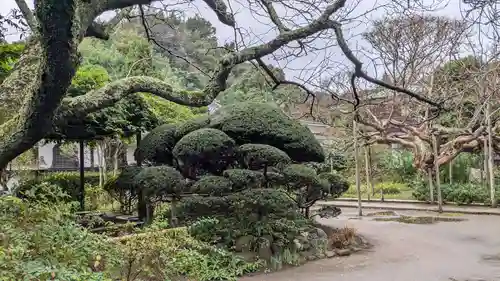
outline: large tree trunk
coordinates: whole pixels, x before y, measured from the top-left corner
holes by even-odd
[[[497,207],[497,202],[496,198],[494,173],[493,144],[491,112],[491,99],[489,99],[487,103],[486,110],[487,125],[488,141],[488,175],[491,199],[491,206],[495,208]]]

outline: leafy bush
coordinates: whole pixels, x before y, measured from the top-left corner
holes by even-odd
[[[406,185],[402,183],[392,182],[383,182],[375,184],[374,190],[375,188],[375,193],[380,193],[382,190],[384,194],[400,194],[403,190],[408,189]]]
[[[169,166],[156,166],[152,167],[148,167],[144,168],[135,176],[134,180],[139,188],[144,191],[144,195],[148,201],[153,203],[156,202],[166,201],[172,197],[179,198],[183,192],[185,192],[186,185],[183,177],[177,170]]]
[[[231,137],[239,144],[259,143],[273,146],[283,151],[295,161],[301,162],[312,161],[322,162],[325,158],[323,149],[318,141],[307,127],[294,120],[291,119],[278,108],[266,103],[246,102],[241,103],[237,103],[222,107],[211,116],[210,127],[221,130]]]
[[[228,179],[224,177],[218,176],[204,176],[193,184],[192,188],[195,193],[202,195],[216,196],[220,196],[228,194],[232,189],[232,182]]]
[[[417,171],[413,164],[413,154],[408,151],[396,151],[392,150],[383,154],[380,160],[381,170],[386,174],[392,176],[389,178],[385,178],[385,180],[392,180],[398,182],[403,182],[407,181],[411,179],[417,175]]]
[[[42,182],[44,182],[61,187],[63,191],[67,193],[73,200],[77,200],[79,198],[80,190],[80,176],[79,172],[49,172],[41,175],[35,179],[26,180],[22,182],[19,186],[19,193],[25,193],[33,187]],[[85,172],[85,183],[94,186],[99,185],[99,173],[93,172]]]
[[[343,180],[341,176],[335,173],[322,173],[318,175],[319,178],[327,181],[330,187],[328,192],[331,196],[333,198],[337,198],[339,197],[349,189],[349,185],[347,181]]]
[[[163,231],[147,232],[122,239],[116,240],[124,250],[123,254],[125,267],[123,271],[123,277],[132,276],[136,276],[144,280],[169,280],[183,275],[189,279],[201,281],[230,280],[237,280],[237,276],[256,271],[262,266],[258,263],[249,263],[225,250],[219,249],[208,244],[195,239],[189,234],[186,228],[176,228]],[[127,279],[131,281],[136,279]]]
[[[238,155],[239,161],[245,169],[257,170],[272,166],[276,167],[285,165],[290,163],[291,161],[290,157],[283,151],[275,147],[269,145],[261,144],[243,144],[238,149]]]
[[[235,141],[223,132],[215,129],[206,128],[194,131],[186,135],[178,141],[173,150],[173,154],[177,161],[180,168],[183,172],[183,175],[189,178],[196,179],[202,174],[207,172],[212,174],[221,175],[223,171],[234,161]]]
[[[223,175],[231,181],[233,186],[233,190],[238,191],[248,188],[257,188],[261,187],[264,182],[264,176],[262,173],[255,171],[243,169],[229,169],[224,171]]]
[[[490,203],[490,189],[483,185],[474,183],[457,183],[453,184],[441,184],[441,189],[442,197],[444,202],[451,202],[459,204],[482,203]],[[421,180],[413,182],[413,192],[412,194],[415,199],[423,201],[430,201],[430,197],[429,188],[426,181]],[[437,189],[434,185],[434,200],[437,200]],[[500,195],[500,189],[497,185],[495,194]]]
[[[173,165],[173,160],[172,151],[177,140],[176,137],[176,126],[171,124],[164,124],[153,129],[141,140],[140,144],[135,150],[134,154],[136,161],[159,165],[163,164],[168,165]]]
[[[141,167],[133,166],[128,166],[123,168],[119,175],[115,177],[110,177],[104,185],[104,189],[112,198],[120,203],[120,207],[122,212],[127,213],[131,213],[137,201],[138,192],[135,180],[135,178],[140,171],[141,171]]]
[[[73,280],[77,281],[90,280],[110,280],[105,278],[110,276],[105,271],[119,265],[117,249],[99,235],[90,233],[80,227],[74,222],[70,213],[72,206],[68,204],[56,204],[50,200],[46,201],[40,200],[36,202],[24,201],[18,198],[8,196],[0,198],[0,253],[0,276],[5,280]],[[100,274],[94,272],[96,271],[103,272]]]

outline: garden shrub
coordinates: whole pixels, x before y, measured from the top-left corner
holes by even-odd
[[[473,183],[467,183],[445,184],[441,183],[441,189],[442,197],[444,202],[456,203],[461,205],[475,203],[490,203],[490,192],[489,188],[481,184]],[[412,189],[413,187],[412,196],[417,200],[426,201],[430,201],[430,197],[429,188],[426,181],[422,180],[413,182]],[[437,200],[437,189],[434,185],[434,200]],[[500,195],[499,187],[497,185],[496,194]]]
[[[176,126],[171,124],[165,124],[155,128],[144,137],[140,142],[134,153],[136,161],[148,164],[154,164],[159,165],[163,164],[168,165],[173,165],[173,160],[172,151],[176,143]]]
[[[407,190],[408,188],[405,184],[401,183],[393,182],[379,182],[381,183],[376,183],[374,186],[375,193],[380,193],[382,190],[384,194],[400,194],[403,190]]]
[[[67,193],[74,200],[78,200],[80,192],[80,176],[79,172],[48,172],[40,175],[36,178],[23,181],[20,183],[18,191],[21,193],[24,193],[28,190],[40,183],[44,182],[61,187],[63,191]],[[94,186],[99,185],[99,173],[95,172],[85,172],[85,183]]]
[[[187,134],[200,129],[205,128],[209,125],[210,121],[210,119],[208,115],[204,115],[185,121],[186,122],[176,124],[176,132],[175,136],[178,142],[178,140],[179,140]]]
[[[184,179],[180,173],[172,167],[168,166],[156,166],[152,167],[145,167],[136,175],[134,179],[139,188],[144,191],[144,195],[149,202],[153,203],[167,201],[172,197],[179,198],[185,191],[186,184]]]
[[[290,157],[283,151],[275,147],[269,145],[261,144],[245,144],[238,147],[238,158],[244,169],[259,170],[267,167],[274,166],[274,167],[283,166],[289,164],[291,161]]]
[[[232,138],[239,144],[257,143],[270,145],[283,151],[293,160],[299,162],[305,162],[310,161],[323,162],[325,158],[323,149],[318,141],[309,129],[298,122],[291,119],[278,108],[266,103],[248,102],[237,103],[222,107],[211,116],[210,127],[218,129],[224,132]]]
[[[6,196],[0,198],[0,257],[0,275],[3,280],[71,280],[79,281],[90,280],[110,280],[108,272],[119,264],[119,255],[117,249],[107,242],[105,238],[99,235],[90,233],[78,226],[74,221],[70,211],[75,208],[70,204],[55,203],[50,200],[46,201],[40,200],[36,202],[26,201],[14,197]]]
[[[206,128],[194,131],[186,135],[178,141],[173,150],[173,154],[181,171],[183,171],[183,175],[189,178],[196,179],[204,173],[210,173],[218,175],[222,174],[223,170],[233,163],[234,159],[235,141],[223,132],[215,129]]]
[[[227,178],[232,182],[233,190],[238,191],[248,188],[257,188],[261,187],[264,182],[264,174],[259,172],[250,170],[242,169],[228,169],[223,172],[223,176]]]
[[[135,178],[140,171],[141,171],[141,167],[135,166],[128,166],[123,168],[118,176],[112,177],[109,178],[104,185],[104,189],[112,198],[120,203],[120,207],[122,212],[130,214],[135,206],[137,202],[138,191],[137,188]]]
[[[128,265],[123,272],[124,277],[128,276],[130,272],[136,274],[144,280],[170,280],[180,276],[184,276],[190,280],[204,281],[227,280],[235,280],[244,274],[257,271],[262,265],[257,262],[247,262],[240,258],[225,250],[217,248],[208,244],[195,239],[190,235],[186,228],[175,228],[161,231],[148,232],[117,241],[124,250],[123,255],[125,260],[123,264]]]
[[[216,196],[220,196],[225,195],[231,192],[233,184],[229,179],[224,177],[218,176],[203,176],[197,181],[193,184],[192,188],[193,192],[201,195]]]
[[[347,181],[343,180],[341,176],[337,174],[333,173],[322,173],[318,175],[319,178],[327,181],[329,186],[330,186],[329,191],[331,198],[337,198],[339,197],[349,189],[349,184]]]

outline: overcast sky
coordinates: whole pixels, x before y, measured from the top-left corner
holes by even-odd
[[[347,3],[359,2],[354,11],[349,16],[354,17],[367,13],[351,23],[348,27],[344,28],[346,38],[352,49],[357,50],[362,49],[366,44],[358,35],[367,30],[369,22],[382,17],[388,13],[385,9],[379,8],[374,11],[368,12],[374,8],[382,6],[386,0],[348,0]],[[253,44],[269,40],[275,36],[275,32],[267,19],[249,11],[248,7],[244,7],[238,4],[239,1],[231,0],[233,11],[236,11],[236,19],[238,24],[248,35],[245,40],[247,44]],[[325,50],[313,52],[306,56],[293,60],[278,60],[271,58],[267,59],[274,64],[278,63],[280,67],[284,68],[288,78],[292,79],[299,76],[306,77],[306,75],[300,71],[307,65],[307,69],[312,69],[328,60],[328,61],[348,64],[344,57],[336,47],[332,47]],[[189,14],[199,13],[216,27],[218,37],[220,42],[231,41],[234,37],[234,33],[232,29],[220,23],[213,12],[200,0],[195,0],[188,10]],[[442,5],[434,14],[447,15],[451,17],[460,17],[460,0],[448,0],[448,5]],[[0,9],[0,14],[5,15],[12,9],[17,7],[14,0],[0,0],[1,4]],[[318,40],[314,42],[319,48],[333,42],[331,41]],[[12,31],[7,38],[9,41],[18,39],[19,35]],[[286,10],[278,7],[278,12],[283,15],[291,13]],[[426,3],[436,2],[438,0],[422,0]],[[403,3],[407,0],[401,0]],[[309,74],[313,70],[309,70]]]

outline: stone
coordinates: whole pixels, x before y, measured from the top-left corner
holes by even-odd
[[[350,247],[350,249],[353,253],[358,252],[362,250],[362,248],[354,246]]]
[[[279,254],[283,252],[283,250],[282,245],[281,245],[277,243],[272,243],[271,246],[271,250],[272,250],[274,254]]]
[[[262,238],[263,239],[267,240],[271,244],[273,243],[274,239],[271,235],[263,235]]]
[[[258,246],[258,250],[257,252],[259,257],[262,259],[269,261],[273,255],[272,246],[272,242],[267,239],[263,237],[262,236],[259,240]]]
[[[336,254],[339,256],[347,256],[351,255],[352,251],[349,249],[338,249],[337,251],[336,249]]]
[[[234,247],[236,252],[250,251],[252,243],[255,241],[255,237],[254,237],[250,235],[246,235],[248,236],[243,236],[237,239],[236,239]]]
[[[332,258],[338,255],[336,253],[335,251],[326,251],[325,254],[327,258]]]
[[[328,235],[327,234],[323,229],[319,228],[315,228],[316,234],[318,237],[323,238],[328,238]]]
[[[294,239],[293,242],[293,246],[294,250],[298,252],[298,251],[302,251],[304,248],[302,244],[298,239]]]
[[[269,261],[273,255],[273,253],[270,245],[266,245],[263,244],[259,245],[258,252],[257,251],[259,258],[260,258],[264,260]]]

